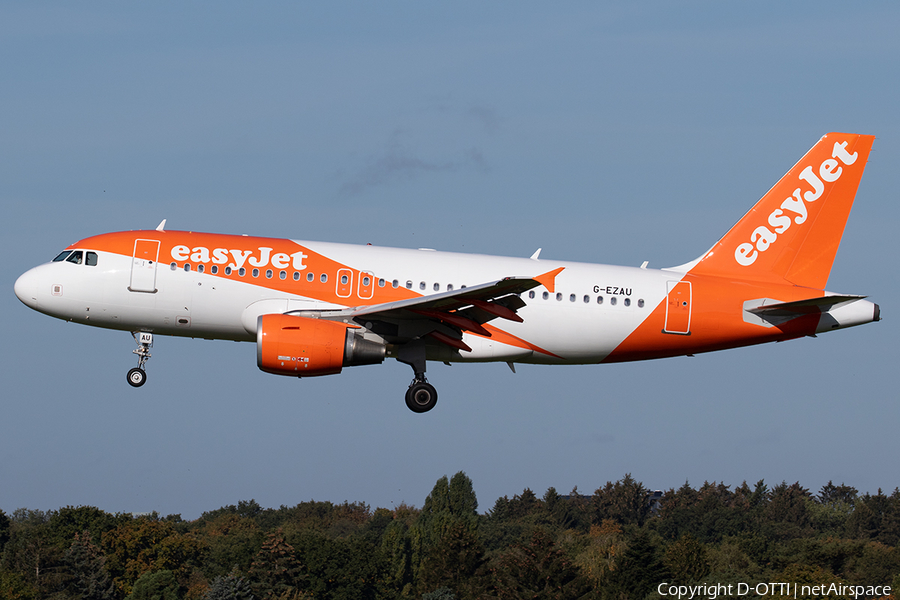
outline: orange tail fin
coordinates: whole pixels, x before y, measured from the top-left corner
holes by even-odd
[[[793,168],[772,187],[752,209],[692,267],[691,274],[733,277],[742,279],[785,280],[799,286],[821,289],[825,287],[874,138],[866,135],[837,133],[829,133],[820,139]]]

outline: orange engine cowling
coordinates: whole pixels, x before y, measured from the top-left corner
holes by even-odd
[[[339,374],[343,367],[382,363],[385,355],[385,345],[365,339],[357,334],[355,326],[332,321],[281,314],[267,314],[258,317],[257,330],[257,360],[259,368],[267,373],[303,377]]]

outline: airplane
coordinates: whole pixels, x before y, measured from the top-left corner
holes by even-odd
[[[49,262],[26,271],[15,283],[16,296],[31,309],[67,321],[133,333],[139,363],[126,374],[130,386],[143,386],[154,335],[256,342],[258,366],[263,372],[300,378],[338,374],[344,367],[382,363],[388,357],[410,366],[415,374],[404,398],[409,409],[421,414],[434,408],[438,392],[426,379],[426,362],[506,362],[515,373],[515,364],[597,364],[681,356],[803,337],[880,320],[880,307],[858,295],[838,294],[824,290],[875,136],[831,132],[820,139],[718,242],[696,260],[670,268],[627,267],[541,259],[540,249],[527,259],[447,252],[166,230],[164,219],[156,229],[109,233],[86,238],[68,247]]]

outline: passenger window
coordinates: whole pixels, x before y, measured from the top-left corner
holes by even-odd
[[[583,300],[584,303],[588,303],[590,302],[590,298],[589,295],[584,295]]]
[[[328,279],[328,278],[327,274],[323,273],[320,277],[320,281],[323,283],[327,283]]]
[[[171,262],[173,263],[170,263],[170,270],[174,271],[177,269],[177,265],[175,262]]]
[[[426,282],[423,281],[419,283],[420,290],[425,290],[427,286],[426,287]]]
[[[187,272],[191,271],[191,265],[188,263],[186,263],[183,268],[185,272]]]
[[[384,287],[386,283],[384,279],[383,278],[379,278],[378,282],[378,286],[380,287]]]
[[[610,304],[614,306],[615,305],[617,304],[617,299],[614,295],[610,300]]]
[[[68,257],[71,252],[72,251],[65,250],[55,257],[52,262],[59,262],[65,260],[67,256]]]
[[[246,269],[244,267],[240,267],[238,272],[239,276],[243,277],[246,273]]]
[[[576,295],[574,294],[570,294],[570,302],[575,302],[576,300]]]
[[[604,300],[603,296],[598,296],[597,299],[597,304],[599,305],[603,304]]]
[[[314,279],[314,275],[312,272],[308,272],[310,273],[307,273],[307,280],[308,282],[312,282]]]
[[[546,290],[544,293],[543,291],[542,298],[545,300],[549,299],[549,294]]]
[[[224,271],[225,275],[231,275],[232,271],[232,269],[230,266],[226,266]]]
[[[82,264],[83,260],[83,251],[73,251],[66,259],[66,261],[75,264]]]
[[[412,289],[413,284],[411,280],[408,280],[406,283],[406,288],[408,289]]]
[[[434,283],[433,286],[434,291],[439,291],[440,289],[440,284],[438,283]]]
[[[267,269],[265,274],[266,276],[266,278],[271,279],[273,275],[273,271],[271,269]]]
[[[259,275],[259,270],[258,268],[254,268],[251,272],[252,277],[257,278]]]
[[[398,288],[399,286],[399,281],[395,279],[394,279],[391,284],[394,289]]]
[[[625,298],[624,301],[624,305],[627,306],[625,307],[630,306],[631,302],[630,298]]]
[[[639,299],[637,303],[637,304],[639,308],[643,308],[645,304],[645,303],[643,299]]]
[[[561,293],[556,293],[556,300],[558,301],[562,301],[563,297],[563,294]]]
[[[294,271],[293,274],[293,280],[295,281],[299,281],[300,279],[300,274],[298,271]]]
[[[98,262],[98,255],[94,252],[88,251],[86,254],[86,262],[87,266],[96,266]]]
[[[213,273],[214,275],[218,273],[218,268],[216,265],[212,265],[210,270],[212,275]]]
[[[282,270],[281,272],[280,270],[279,276],[281,280],[285,280],[287,276],[286,272]]]
[[[534,299],[535,297],[535,292],[533,291],[529,291],[528,294],[528,296],[530,299]]]
[[[204,271],[204,266],[203,264],[199,264],[197,269],[199,273],[203,273]]]
[[[447,284],[447,291],[452,291],[454,288],[453,284]]]

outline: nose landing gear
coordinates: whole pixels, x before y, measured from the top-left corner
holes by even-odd
[[[138,366],[129,370],[127,376],[128,383],[133,387],[140,387],[145,383],[147,377],[144,368],[145,363],[152,356],[149,350],[153,343],[153,337],[152,333],[146,332],[131,332],[134,338],[139,347],[132,352],[138,356]]]

